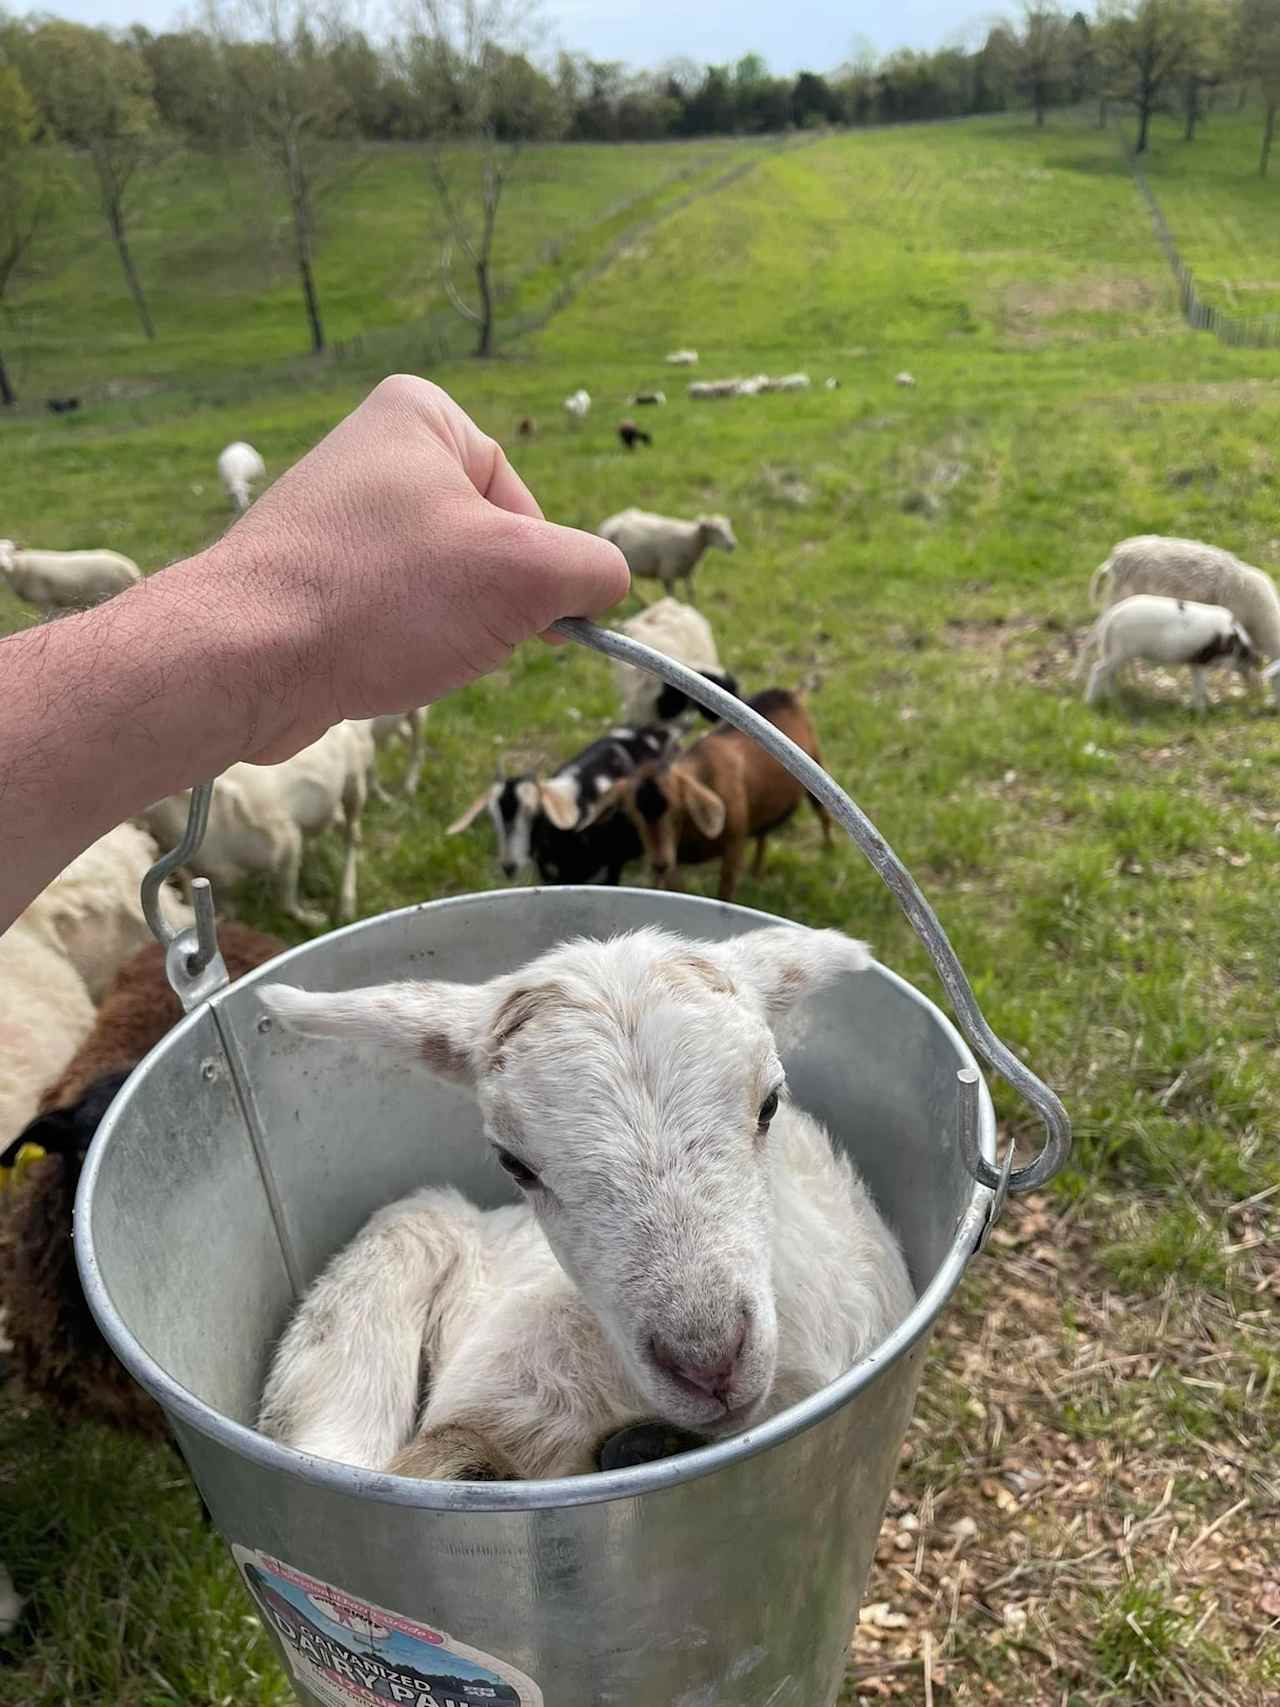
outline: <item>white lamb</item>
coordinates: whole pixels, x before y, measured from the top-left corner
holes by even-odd
[[[573,421],[580,423],[586,419],[591,406],[591,399],[589,394],[585,389],[579,388],[563,401],[563,407]]]
[[[326,915],[302,904],[299,885],[304,839],[341,824],[345,826],[345,856],[335,915],[340,922],[352,919],[356,913],[358,850],[362,841],[362,817],[376,748],[367,720],[339,723],[295,756],[276,765],[236,764],[217,779],[206,834],[191,868],[223,890],[255,871],[274,875],[281,909],[308,927],[324,927]],[[177,846],[186,823],[189,800],[189,791],[155,802],[142,816],[165,847]]]
[[[1119,542],[1090,578],[1090,603],[1106,606],[1139,592],[1225,606],[1234,614],[1263,658],[1280,659],[1280,599],[1270,575],[1223,549],[1197,541],[1157,535],[1134,536]],[[1280,684],[1273,679],[1273,688],[1280,698]]]
[[[494,1157],[523,1191],[524,1202],[484,1212],[452,1189],[424,1189],[380,1211],[319,1276],[283,1335],[266,1382],[258,1426],[269,1436],[325,1459],[427,1479],[514,1479],[590,1472],[603,1438],[652,1417],[714,1437],[734,1434],[824,1386],[864,1357],[908,1315],[913,1294],[901,1253],[856,1174],[817,1121],[787,1101],[775,1030],[807,996],[870,964],[866,947],[835,933],[780,926],[722,944],[693,943],[651,928],[605,942],[577,940],[486,984],[407,983],[326,995],[269,985],[262,1001],[287,1026],[310,1037],[373,1045],[475,1090]],[[360,1059],[344,1052],[343,1071],[361,1071]]]
[[[670,365],[688,366],[697,365],[699,358],[697,350],[681,349],[669,353],[665,359]]]
[[[691,598],[694,568],[707,548],[713,546],[731,553],[738,545],[728,518],[722,515],[702,516],[693,521],[674,519],[632,507],[606,519],[596,531],[621,549],[633,577],[658,579],[668,593],[681,578]]]
[[[369,729],[376,747],[381,747],[397,739],[403,739],[408,747],[408,763],[401,790],[405,796],[414,796],[419,785],[426,751],[425,733],[429,707],[420,707],[402,714],[387,714],[364,720]],[[390,800],[377,775],[376,768],[369,772],[369,788],[377,799],[385,803]]]
[[[229,498],[237,509],[242,512],[248,508],[251,500],[251,485],[265,477],[266,470],[263,458],[253,446],[243,441],[235,441],[224,447],[217,460],[218,475]]]
[[[1085,693],[1085,702],[1091,704],[1113,688],[1115,676],[1124,665],[1135,659],[1191,666],[1194,704],[1199,711],[1208,708],[1203,672],[1205,666],[1220,660],[1230,660],[1245,679],[1262,662],[1249,634],[1227,607],[1147,594],[1135,594],[1105,609],[1085,641],[1077,671],[1081,674],[1090,658],[1096,656]]]
[[[43,609],[73,609],[95,604],[131,586],[142,578],[138,566],[126,556],[111,550],[55,551],[21,548],[11,540],[0,540],[0,573],[18,597]]]
[[[726,685],[730,680],[723,671],[710,623],[695,608],[666,595],[619,626],[622,633]],[[635,726],[672,721],[688,708],[687,698],[645,670],[614,660],[612,670],[623,722]]]
[[[766,391],[775,392],[795,391],[807,389],[812,385],[808,374],[798,372],[770,378],[765,385]]]
[[[33,1118],[41,1093],[62,1071],[93,1025],[95,1002],[101,999],[123,962],[151,939],[141,908],[140,883],[158,855],[154,841],[134,825],[122,823],[80,855],[26,909],[0,939],[0,1149]],[[192,914],[173,896],[166,896],[165,909],[172,925],[190,924]]]

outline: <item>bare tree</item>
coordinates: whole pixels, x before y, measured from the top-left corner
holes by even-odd
[[[1171,92],[1177,88],[1193,58],[1200,27],[1195,0],[1118,0],[1102,8],[1101,49],[1107,95],[1132,106],[1139,120],[1134,152],[1141,154],[1147,150],[1152,116],[1171,102]]]
[[[1056,87],[1064,80],[1067,69],[1067,39],[1065,18],[1053,0],[1023,0],[1021,30],[1014,38],[1013,65],[1015,80],[1030,98],[1037,127],[1044,127],[1046,112]]]
[[[1264,122],[1258,170],[1260,176],[1267,176],[1280,102],[1280,0],[1239,0],[1236,19],[1236,58],[1243,76],[1257,80],[1263,98]]]
[[[284,197],[313,354],[323,352],[326,342],[315,268],[319,198],[354,161],[349,147],[340,156],[336,140],[350,116],[350,98],[339,81],[325,45],[344,24],[335,4],[323,13],[303,0],[220,0],[213,0],[209,21],[221,41],[227,77],[233,93],[232,124],[236,133],[257,153]]]
[[[67,144],[88,154],[98,185],[100,203],[146,338],[153,339],[156,332],[128,242],[129,196],[140,168],[156,158],[162,143],[151,93],[151,75],[135,49],[83,26],[54,21],[42,25],[33,36],[30,63],[39,70],[39,86],[35,91],[55,131]]]
[[[407,72],[426,114],[428,176],[443,222],[439,264],[443,288],[453,308],[477,329],[476,356],[487,357],[493,352],[497,296],[492,257],[501,209],[527,142],[559,133],[564,119],[554,86],[529,59],[537,26],[537,0],[417,0],[416,27],[404,47]],[[469,300],[453,275],[458,252],[471,276],[474,296]]]
[[[0,311],[6,310],[10,287],[38,234],[53,212],[55,179],[45,151],[35,144],[37,125],[34,106],[16,69],[0,62]],[[17,401],[3,353],[0,348],[0,406],[11,406]]]

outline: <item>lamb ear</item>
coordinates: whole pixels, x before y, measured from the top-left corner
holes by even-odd
[[[814,930],[793,926],[763,928],[721,946],[717,955],[736,980],[754,990],[763,1000],[769,1022],[775,1026],[807,998],[834,983],[841,976],[866,970],[874,961],[868,945],[834,930]]]
[[[448,835],[455,835],[467,829],[471,824],[488,805],[493,789],[487,789],[444,831]]]
[[[553,779],[549,781],[538,780],[537,785],[540,806],[554,827],[562,831],[571,831],[578,825],[579,805],[576,793],[569,784],[559,783]]]
[[[344,992],[314,993],[281,984],[265,985],[259,993],[264,1007],[288,1029],[304,1037],[370,1043],[405,1062],[422,1064],[443,1079],[473,1085],[478,1070],[478,1052],[484,1041],[493,996],[486,986],[440,982],[422,983],[403,982]]]

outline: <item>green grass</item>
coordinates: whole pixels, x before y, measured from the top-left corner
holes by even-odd
[[[512,452],[550,516],[588,527],[622,505],[731,515],[741,549],[705,560],[697,591],[728,662],[749,689],[808,682],[827,762],[916,872],[950,932],[993,1026],[1065,1096],[1079,1135],[1058,1199],[1096,1217],[1116,1288],[1134,1299],[1159,1294],[1166,1281],[1232,1296],[1245,1255],[1227,1255],[1226,1207],[1275,1178],[1280,1085],[1274,971],[1280,951],[1280,765],[1274,716],[1226,691],[1204,721],[1187,711],[1185,686],[1144,677],[1111,707],[1086,711],[1070,673],[1089,574],[1117,538],[1144,530],[1207,536],[1259,562],[1274,562],[1280,354],[1232,351],[1187,331],[1115,138],[1057,118],[1041,135],[1020,119],[836,137],[760,157],[752,172],[633,233],[626,258],[587,282],[566,309],[489,366],[461,360],[431,370]],[[227,520],[212,465],[227,438],[251,437],[277,473],[360,398],[384,352],[300,383],[287,276],[271,285],[248,379],[243,348],[193,313],[195,349],[164,356],[182,391],[101,401],[68,421],[29,416],[0,427],[4,531],[59,547],[109,541],[151,568],[197,549]],[[585,653],[529,647],[509,668],[442,705],[431,717],[429,779],[418,802],[370,807],[360,888],[362,913],[495,884],[487,829],[449,839],[442,829],[491,777],[494,762],[561,758],[612,714],[608,669]],[[161,1551],[155,1572],[184,1572],[166,1620],[225,1629],[228,1655],[194,1681],[162,1629],[133,1649],[118,1631],[107,1571],[95,1553],[73,1591],[42,1589],[42,1632],[10,1670],[18,1701],[61,1702],[78,1676],[73,1624],[112,1648],[96,1700],[277,1702],[236,1606],[217,1613],[227,1574],[167,1494],[137,1494],[142,1520],[118,1533]],[[937,995],[928,961],[874,873],[851,848],[825,858],[805,817],[776,841],[766,875],[741,887],[743,904],[868,936],[882,959]],[[557,152],[597,173],[569,270],[582,273],[640,217],[602,212],[667,180],[676,149]],[[703,375],[807,369],[810,393],[693,405],[661,355],[679,343],[700,348]],[[87,1500],[96,1464],[82,1431],[53,1435],[38,1411],[11,1426],[51,1484]],[[353,294],[335,336],[421,314],[429,298],[417,245],[400,295]],[[652,414],[653,450],[627,457],[611,432],[630,392],[660,383],[672,401]],[[1117,1679],[1146,1654],[1121,1606],[1107,1611],[1098,1662]],[[93,372],[138,375],[150,360],[121,317]],[[390,155],[381,161],[388,231],[411,232],[419,214]],[[530,266],[547,236],[537,209],[579,200],[550,178],[522,215]],[[338,854],[321,844],[308,855],[303,888],[330,895]],[[322,271],[332,289],[363,238],[332,235]],[[596,401],[583,431],[563,421],[558,400],[583,383]],[[257,889],[239,902],[245,917],[299,939]],[[69,274],[47,299],[47,373],[69,373],[52,312]],[[1000,1113],[1031,1144],[1036,1123],[998,1086]],[[156,311],[166,327],[179,317],[194,261]],[[30,1534],[22,1555],[37,1578],[58,1555]],[[31,1477],[3,1489],[31,1532]],[[394,242],[378,237],[380,291],[395,277]],[[516,449],[513,424],[526,413],[543,423],[539,438]],[[702,188],[740,156],[710,149]]]

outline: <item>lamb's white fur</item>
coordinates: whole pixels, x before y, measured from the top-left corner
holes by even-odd
[[[1245,677],[1260,661],[1249,634],[1226,606],[1138,593],[1109,606],[1098,619],[1082,647],[1077,674],[1095,657],[1084,697],[1088,704],[1111,690],[1117,671],[1134,659],[1191,666],[1194,703],[1198,710],[1208,709],[1201,659],[1206,651],[1232,663]]]
[[[264,478],[266,471],[265,464],[259,452],[245,441],[234,441],[222,449],[217,460],[218,475],[228,496],[237,509],[242,512],[247,509],[251,500],[251,488],[254,483]]]
[[[619,626],[622,633],[698,671],[723,672],[713,633],[707,619],[693,607],[666,595]],[[611,668],[625,723],[641,725],[657,720],[657,707],[665,685],[650,672],[615,660]]]
[[[668,363],[674,365],[689,366],[697,364],[699,358],[697,350],[687,349],[681,349],[670,353],[665,358]]]
[[[132,824],[122,824],[82,853],[26,909],[0,939],[0,1149],[34,1117],[41,1093],[61,1073],[94,1024],[94,1008],[126,959],[151,939],[140,905],[140,882],[158,853],[151,838]],[[191,923],[191,913],[173,896],[166,896],[165,911],[176,928]]]
[[[800,390],[809,388],[811,384],[809,375],[802,372],[796,372],[768,379],[764,389],[771,392]]]
[[[729,519],[722,515],[703,515],[692,521],[671,518],[632,507],[607,518],[596,531],[620,548],[634,577],[657,579],[669,593],[677,580],[683,579],[691,596],[693,571],[705,550],[712,545],[731,553],[737,544]]]
[[[401,790],[407,796],[415,795],[420,781],[425,757],[425,733],[429,707],[420,707],[402,714],[387,714],[364,720],[377,748],[402,737],[408,748],[408,762]],[[378,777],[375,769],[370,769],[369,785],[376,798],[386,803],[389,798]]]
[[[362,816],[376,747],[367,720],[341,722],[293,757],[275,765],[235,764],[219,778],[214,790],[207,831],[191,868],[220,887],[236,884],[250,872],[263,871],[275,875],[282,909],[301,922],[318,927],[328,922],[324,914],[303,906],[298,890],[304,838],[344,824],[346,847],[336,915],[341,922],[355,917],[357,901],[357,860],[362,838]],[[187,820],[189,792],[156,801],[142,816],[165,848],[177,845]]]
[[[591,399],[589,394],[585,389],[579,388],[563,401],[563,407],[573,420],[580,422],[584,420],[589,412],[591,405]]]
[[[304,1036],[370,1042],[475,1088],[489,1141],[539,1176],[522,1204],[484,1212],[450,1189],[425,1189],[379,1212],[312,1286],[275,1351],[258,1424],[269,1435],[317,1455],[420,1475],[464,1475],[453,1437],[460,1431],[501,1474],[526,1477],[587,1472],[603,1436],[650,1416],[720,1435],[734,1432],[825,1385],[877,1345],[910,1311],[912,1292],[900,1251],[854,1171],[817,1122],[784,1099],[766,1136],[759,1127],[760,1107],[783,1081],[777,1034],[805,996],[869,965],[866,947],[839,934],[782,925],[721,945],[693,943],[651,928],[604,942],[578,939],[484,985],[408,984],[320,995],[275,985],[261,992],[267,1009]],[[676,1374],[720,1368],[714,1390]],[[431,1391],[419,1416],[419,1369],[430,1369]]]
[[[1108,606],[1137,593],[1148,593],[1227,607],[1246,630],[1263,658],[1280,659],[1280,599],[1270,575],[1223,549],[1197,541],[1173,537],[1151,535],[1130,537],[1118,543],[1090,578],[1090,603]],[[1273,678],[1273,688],[1280,700],[1280,683]]]
[[[138,566],[127,557],[112,550],[56,551],[21,548],[11,540],[0,540],[0,577],[5,578],[17,596],[44,609],[75,608],[94,604],[127,588],[142,578]]]

